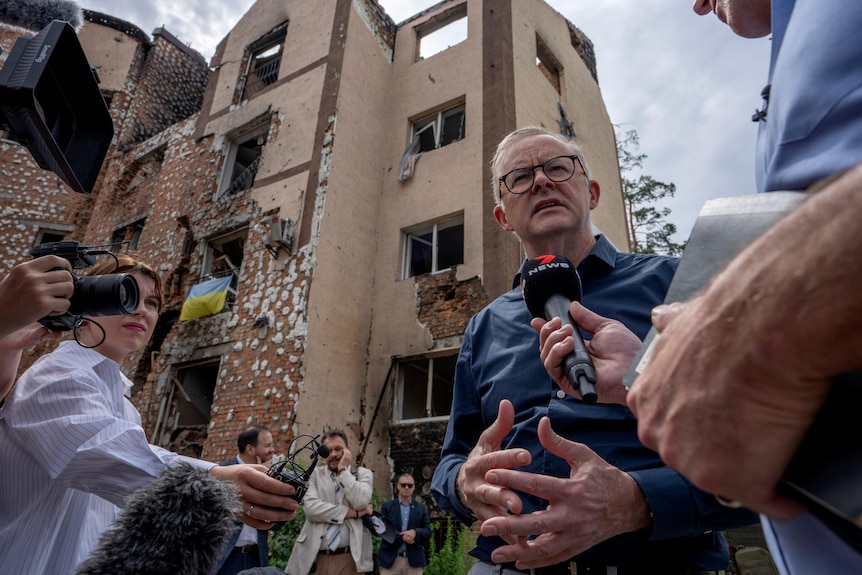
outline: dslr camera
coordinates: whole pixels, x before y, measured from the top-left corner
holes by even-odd
[[[52,331],[68,331],[77,328],[84,318],[101,316],[122,315],[133,313],[139,305],[139,289],[135,278],[129,274],[121,273],[79,277],[73,273],[74,291],[70,300],[71,304],[67,312],[62,315],[42,317],[38,322]],[[113,256],[112,252],[105,250],[93,250],[75,241],[60,241],[40,244],[31,250],[31,255],[36,258],[48,255],[55,255],[67,259],[75,270],[93,266],[96,262],[90,255],[107,254]]]

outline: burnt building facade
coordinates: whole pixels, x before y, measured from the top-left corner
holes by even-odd
[[[446,0],[396,25],[374,0],[258,0],[223,39],[209,63],[162,28],[148,36],[130,23],[89,11],[79,35],[91,64],[98,69],[115,128],[114,139],[92,196],[75,195],[51,173],[40,170],[20,145],[0,139],[0,235],[3,241],[0,273],[5,273],[39,242],[70,238],[88,245],[112,244],[141,253],[163,276],[166,300],[152,343],[123,367],[136,384],[132,394],[151,442],[217,461],[234,456],[236,435],[250,423],[269,426],[283,454],[294,437],[340,426],[349,433],[353,453],[375,472],[377,488],[389,495],[391,475],[411,471],[426,502],[449,411],[456,354],[468,319],[508,287],[524,255],[515,237],[503,232],[493,218],[489,160],[500,138],[517,127],[539,124],[569,134],[582,145],[604,193],[593,223],[621,249],[627,249],[623,201],[613,128],[603,104],[590,39],[541,0]],[[181,309],[193,285],[229,276],[227,302],[218,313],[180,321]],[[6,51],[18,32],[3,29],[0,41]]]

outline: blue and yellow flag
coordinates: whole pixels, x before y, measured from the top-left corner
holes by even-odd
[[[205,281],[192,287],[189,294],[182,307],[180,321],[190,320],[219,313],[224,308],[227,295],[233,276],[227,276]]]

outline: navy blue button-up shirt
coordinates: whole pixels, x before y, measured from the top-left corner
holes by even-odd
[[[601,543],[576,558],[582,562],[603,565],[653,567],[687,567],[711,570],[725,569],[729,561],[724,536],[716,530],[753,523],[757,517],[746,511],[730,510],[717,504],[714,497],[695,488],[678,473],[666,467],[656,453],[643,446],[637,438],[635,418],[624,405],[586,404],[562,392],[543,367],[539,354],[538,334],[530,326],[531,317],[517,287],[497,299],[471,319],[463,339],[456,370],[453,403],[441,458],[432,481],[432,490],[440,506],[468,524],[473,521],[472,513],[457,500],[454,484],[458,471],[483,431],[495,420],[501,399],[510,399],[515,409],[515,426],[503,442],[502,449],[520,447],[531,451],[533,461],[521,470],[567,478],[571,469],[564,460],[544,450],[537,437],[537,425],[542,416],[548,416],[556,433],[588,446],[605,460],[630,474],[643,490],[653,515],[653,527],[650,533],[624,534]],[[674,258],[619,252],[601,235],[591,252],[577,267],[583,286],[582,303],[596,314],[619,320],[643,340],[650,327],[650,310],[662,302],[679,260]],[[490,552],[504,542],[498,537],[480,537],[472,554],[481,560],[490,561]],[[547,502],[529,494],[521,494],[525,513],[546,507]]]

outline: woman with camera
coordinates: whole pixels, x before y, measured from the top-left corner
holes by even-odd
[[[162,303],[161,279],[152,267],[128,255],[120,254],[117,259],[94,265],[89,274],[128,273],[138,282],[139,304],[131,314],[86,319],[76,332],[76,341],[63,341],[56,350],[42,357],[22,375],[0,414],[0,555],[0,573],[69,573],[90,554],[102,533],[111,526],[127,495],[157,478],[166,468],[185,463],[208,470],[212,475],[235,483],[243,499],[241,521],[259,529],[270,529],[271,522],[291,520],[298,504],[290,497],[294,488],[264,474],[264,466],[244,465],[225,467],[178,455],[148,443],[138,412],[127,398],[133,383],[119,370],[124,357],[145,347],[154,330]]]

